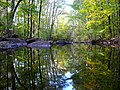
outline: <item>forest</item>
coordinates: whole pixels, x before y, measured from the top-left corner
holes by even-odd
[[[0,0],[0,90],[118,90],[120,87],[120,0]]]
[[[21,38],[38,38],[44,40],[53,40],[51,41],[60,40],[66,40],[78,42],[83,41],[88,41],[100,39],[104,39],[119,38],[120,32],[120,26],[119,28],[120,22],[120,0],[74,0],[72,4],[67,4],[67,0],[17,0],[1,0],[0,3],[0,36],[6,37],[10,37],[11,36],[11,32],[12,30],[12,34],[16,34]],[[70,10],[66,11],[65,7],[69,7]]]

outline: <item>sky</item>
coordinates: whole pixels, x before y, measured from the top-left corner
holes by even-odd
[[[74,0],[65,0],[66,4],[65,11],[70,12],[70,10],[72,10],[71,6],[68,6],[72,4]],[[68,4],[68,5],[67,6],[67,4]]]
[[[64,1],[68,4],[72,4],[74,0],[66,0]]]

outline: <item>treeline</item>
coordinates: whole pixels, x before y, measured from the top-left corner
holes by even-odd
[[[89,40],[102,38],[106,38],[119,37],[120,33],[120,26],[119,28],[120,22],[120,0],[74,0],[73,4],[68,6],[72,6],[72,10],[68,13],[65,9],[65,7],[69,5],[65,1],[61,0],[10,0],[1,0],[0,3],[0,36],[7,36],[9,30],[11,30],[18,35],[23,38],[39,38],[47,40],[65,39],[77,41]]]
[[[31,37],[37,38],[48,39],[52,39],[52,34],[55,37],[57,37],[57,31],[55,31],[55,30],[59,30],[59,25],[62,23],[58,22],[61,19],[57,17],[63,14],[65,14],[64,13],[63,9],[62,4],[66,3],[61,0],[10,0],[12,1],[7,0],[3,0],[1,1],[0,2],[0,21],[1,19],[0,26],[0,35],[2,36],[6,35],[8,30],[13,30],[13,32],[18,34],[20,37],[27,38],[33,38]],[[57,29],[54,30],[55,24],[56,24],[57,28],[56,26]]]
[[[76,19],[74,23],[78,24],[75,26],[78,28],[75,28],[77,32],[80,36],[80,40],[83,36],[84,39],[92,39],[107,38],[118,37],[120,34],[120,26],[119,28],[120,24],[120,0],[75,0],[72,6],[74,10],[72,18],[75,18]]]

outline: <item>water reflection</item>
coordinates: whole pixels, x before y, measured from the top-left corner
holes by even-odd
[[[106,48],[97,46],[85,45],[69,45],[67,46],[54,46],[50,48],[44,49],[43,49],[21,48],[17,50],[13,50],[5,51],[0,52],[0,90],[91,90],[89,89],[98,90],[116,90],[120,87],[119,82],[120,84],[120,51],[119,49],[111,48]]]
[[[63,87],[63,90],[74,90],[73,83],[72,79],[70,79],[72,77],[73,73],[67,72],[63,78],[66,79],[66,84],[68,85],[66,87]],[[68,78],[69,78],[69,79]],[[67,79],[68,79],[68,80]]]

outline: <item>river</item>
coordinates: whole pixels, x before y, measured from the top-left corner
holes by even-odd
[[[120,87],[120,48],[102,47],[95,45],[87,45],[81,44],[79,45],[75,44],[73,45],[57,46],[53,46],[49,48],[29,48],[25,47],[17,49],[13,49],[0,52],[0,90],[118,90]]]

